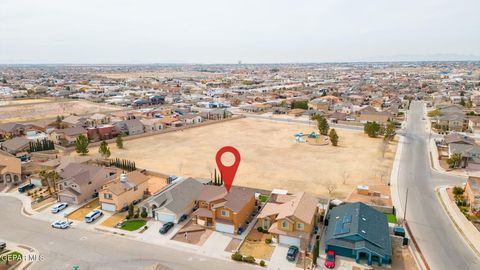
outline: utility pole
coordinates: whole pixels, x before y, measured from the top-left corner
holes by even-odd
[[[408,194],[409,190],[407,187],[406,192],[405,202],[404,209],[404,216],[403,218],[405,224],[406,221],[407,205],[408,199]]]

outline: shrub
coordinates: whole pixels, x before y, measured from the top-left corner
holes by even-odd
[[[267,244],[271,244],[272,243],[272,239],[267,238],[266,240],[265,238],[265,243]]]
[[[232,260],[237,261],[241,261],[243,260],[243,256],[238,252],[235,253],[231,255]]]
[[[142,218],[146,218],[148,215],[149,214],[145,211],[142,211],[141,216]]]
[[[264,231],[263,227],[259,226],[258,228],[257,226],[257,231],[263,233]]]
[[[265,267],[266,265],[265,261],[263,260],[260,261],[260,266]]]
[[[139,214],[137,212],[134,216],[135,219],[138,219],[139,218]]]
[[[255,262],[255,258],[252,256],[245,256],[247,257],[243,257],[243,261],[249,263],[254,264]]]
[[[126,217],[127,220],[131,219],[131,217],[132,216],[128,215]]]

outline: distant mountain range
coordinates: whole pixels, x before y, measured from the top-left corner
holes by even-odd
[[[382,56],[377,56],[365,58],[359,61],[374,62],[390,62],[405,61],[409,62],[418,61],[480,61],[480,56],[478,55],[451,54],[439,54],[417,55],[411,55],[406,54],[402,55]]]

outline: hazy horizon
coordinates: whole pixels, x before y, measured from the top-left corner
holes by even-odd
[[[24,1],[6,0],[0,2],[0,64],[233,64],[239,61],[247,64],[369,62],[460,61],[480,61],[480,17],[477,13],[480,9],[480,1],[464,0],[384,1],[380,0],[364,1],[345,0],[329,1],[323,0],[288,1],[284,0],[244,1],[231,1],[209,0],[203,1],[183,0],[165,3],[156,1],[109,0],[97,1],[28,0]]]

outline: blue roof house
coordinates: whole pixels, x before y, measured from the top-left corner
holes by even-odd
[[[328,224],[325,237],[325,249],[334,251],[337,255],[354,258],[357,263],[366,259],[369,266],[375,261],[380,266],[385,263],[390,263],[392,254],[392,249],[387,218],[384,214],[373,208],[363,203],[358,202],[339,206],[332,209],[328,215]]]

